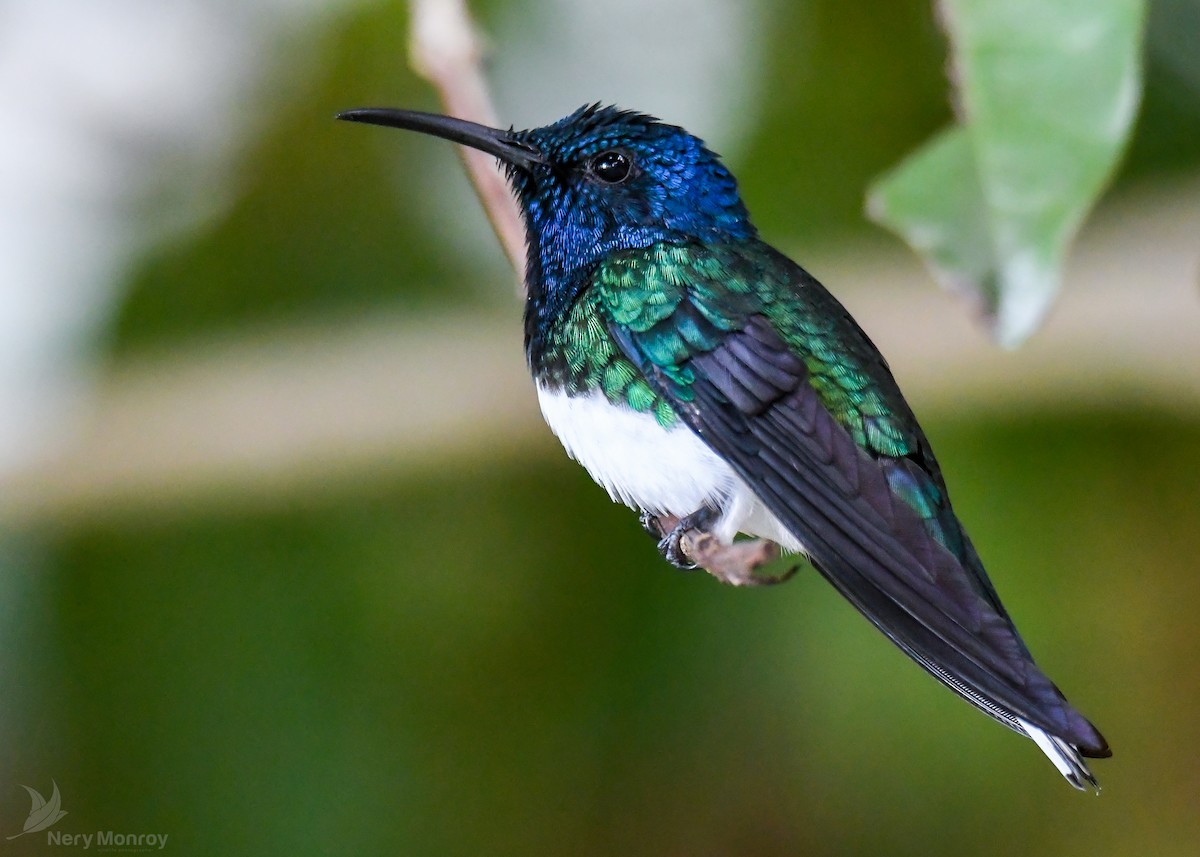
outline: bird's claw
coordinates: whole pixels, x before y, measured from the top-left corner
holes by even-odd
[[[690,559],[683,546],[683,536],[686,531],[681,529],[677,526],[659,541],[658,548],[663,557],[673,566],[682,570],[694,570],[698,565]]]
[[[658,538],[658,549],[662,556],[675,567],[684,570],[692,570],[698,567],[698,563],[690,553],[685,543],[685,538],[689,533],[700,532],[712,523],[719,513],[707,505],[700,509],[682,518],[667,515],[659,516],[643,511],[640,517],[643,528],[653,536]]]

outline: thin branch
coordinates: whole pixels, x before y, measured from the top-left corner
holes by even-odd
[[[413,69],[435,87],[446,113],[456,117],[495,127],[498,122],[481,65],[481,39],[463,0],[411,0],[411,21],[410,56]],[[494,157],[461,145],[459,150],[479,199],[523,287],[525,263],[524,229],[519,211]]]
[[[709,532],[692,529],[683,532],[679,542],[684,555],[696,566],[706,571],[721,582],[735,586],[764,586],[785,582],[795,574],[799,567],[795,566],[777,575],[759,575],[756,571],[781,557],[780,545],[766,539],[755,539],[724,544]],[[668,514],[651,519],[660,536],[665,536],[678,526],[679,518]]]

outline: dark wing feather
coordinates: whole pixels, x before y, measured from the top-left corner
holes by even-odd
[[[666,396],[683,421],[735,469],[780,521],[803,543],[820,573],[897,645],[942,682],[1002,722],[1021,732],[1015,715],[1077,745],[1085,754],[1107,755],[1104,739],[1066,700],[1032,660],[981,569],[970,568],[932,535],[929,524],[893,491],[894,479],[917,478],[940,481],[915,460],[875,455],[860,447],[822,402],[805,366],[764,315],[750,315],[717,345],[668,370],[645,356],[636,331],[610,324],[611,335],[660,395]],[[863,334],[857,346],[873,348]],[[966,542],[967,562],[975,555]]]

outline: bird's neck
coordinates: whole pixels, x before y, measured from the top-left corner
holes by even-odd
[[[527,214],[528,242],[526,273],[527,296],[524,315],[525,341],[527,358],[535,377],[539,377],[546,361],[557,358],[553,353],[557,330],[590,283],[596,267],[613,253],[651,245],[676,237],[664,228],[614,229],[601,221],[577,220],[564,229],[560,224],[546,224],[535,211]]]
[[[597,267],[614,254],[646,250],[661,243],[702,244],[740,242],[754,239],[756,233],[741,207],[730,210],[728,222],[716,220],[699,234],[693,229],[680,229],[669,222],[651,225],[619,226],[599,213],[542,206],[539,200],[525,199],[522,206],[528,238],[526,276],[527,296],[524,322],[527,359],[535,377],[541,380],[548,361],[558,361],[556,340],[572,309],[590,285]]]
[[[548,260],[535,253],[535,247],[531,244],[526,270],[527,295],[524,310],[524,324],[526,357],[531,370],[539,382],[548,370],[550,364],[558,361],[562,324],[588,286],[599,258],[589,259],[583,264],[562,265],[561,260]]]

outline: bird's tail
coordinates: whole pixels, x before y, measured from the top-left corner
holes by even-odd
[[[1070,784],[1081,791],[1091,790],[1097,794],[1100,792],[1099,784],[1090,771],[1079,748],[1063,739],[1050,734],[1044,730],[1020,718],[1015,718],[1022,731],[1038,746]]]
[[[912,657],[933,676],[983,712],[1010,729],[1029,738],[1038,746],[1070,784],[1081,791],[1093,790],[1098,795],[1100,787],[1085,761],[1085,757],[1104,758],[1112,755],[1102,736],[1080,715],[1074,714],[1092,735],[1094,745],[1082,747],[1033,724],[968,686],[937,664],[919,653],[909,652]],[[1069,707],[1064,697],[1063,705]]]

